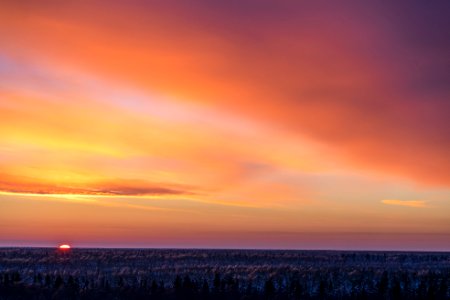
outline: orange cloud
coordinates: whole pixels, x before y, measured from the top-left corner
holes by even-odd
[[[427,203],[426,201],[418,200],[405,200],[389,199],[388,199],[380,201],[384,204],[390,205],[403,206],[419,208],[428,207]]]
[[[375,17],[399,9],[393,3],[390,9],[372,4],[359,4],[328,7],[317,4],[283,4],[267,3],[267,8],[244,13],[240,7],[201,2],[194,5],[133,2],[129,4],[116,2],[106,5],[102,0],[74,6],[66,3],[7,3],[2,6],[1,25],[9,30],[3,33],[4,51],[45,61],[63,68],[79,67],[104,77],[119,80],[168,95],[183,101],[200,103],[264,122],[295,134],[307,135],[330,146],[334,150],[335,160],[358,169],[378,171],[416,180],[421,183],[446,186],[450,182],[448,153],[450,142],[447,128],[448,90],[432,82],[443,81],[442,59],[433,52],[448,46],[439,40],[440,35],[433,30],[432,39],[437,39],[433,51],[426,51],[404,37],[412,32],[389,22],[387,18]]]
[[[192,194],[193,191],[181,186],[166,184],[154,184],[141,180],[133,180],[123,179],[109,180],[98,182],[91,182],[79,183],[69,182],[55,183],[42,181],[42,179],[36,179],[19,176],[13,176],[5,174],[1,174],[0,185],[0,192],[27,194],[58,195],[81,195],[116,196],[140,196],[163,195],[185,195]]]

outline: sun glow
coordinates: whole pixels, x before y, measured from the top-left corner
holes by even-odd
[[[71,246],[67,244],[63,244],[59,246],[59,249],[62,250],[67,250],[71,249]]]

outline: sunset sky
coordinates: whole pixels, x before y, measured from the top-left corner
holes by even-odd
[[[0,0],[0,246],[55,246],[64,242],[76,247],[149,247],[438,250],[450,251],[450,1],[212,1],[208,0],[192,1],[26,1]]]

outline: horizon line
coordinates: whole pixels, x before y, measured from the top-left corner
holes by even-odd
[[[104,246],[99,246],[95,247],[91,246],[71,246],[71,250],[77,249],[86,250],[158,250],[189,250],[222,251],[293,251],[291,252],[300,251],[335,252],[407,252],[430,253],[450,253],[450,250],[437,250],[415,249],[363,249],[351,248],[347,249],[339,248],[277,248],[263,248],[247,247],[239,248],[229,247],[231,248],[223,247],[124,247],[116,246],[112,247]],[[58,245],[53,246],[0,246],[0,250],[5,249],[51,249],[58,250]]]

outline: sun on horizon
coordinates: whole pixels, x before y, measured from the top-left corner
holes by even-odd
[[[58,246],[58,249],[61,250],[67,250],[71,249],[71,246],[68,244],[62,244]]]

